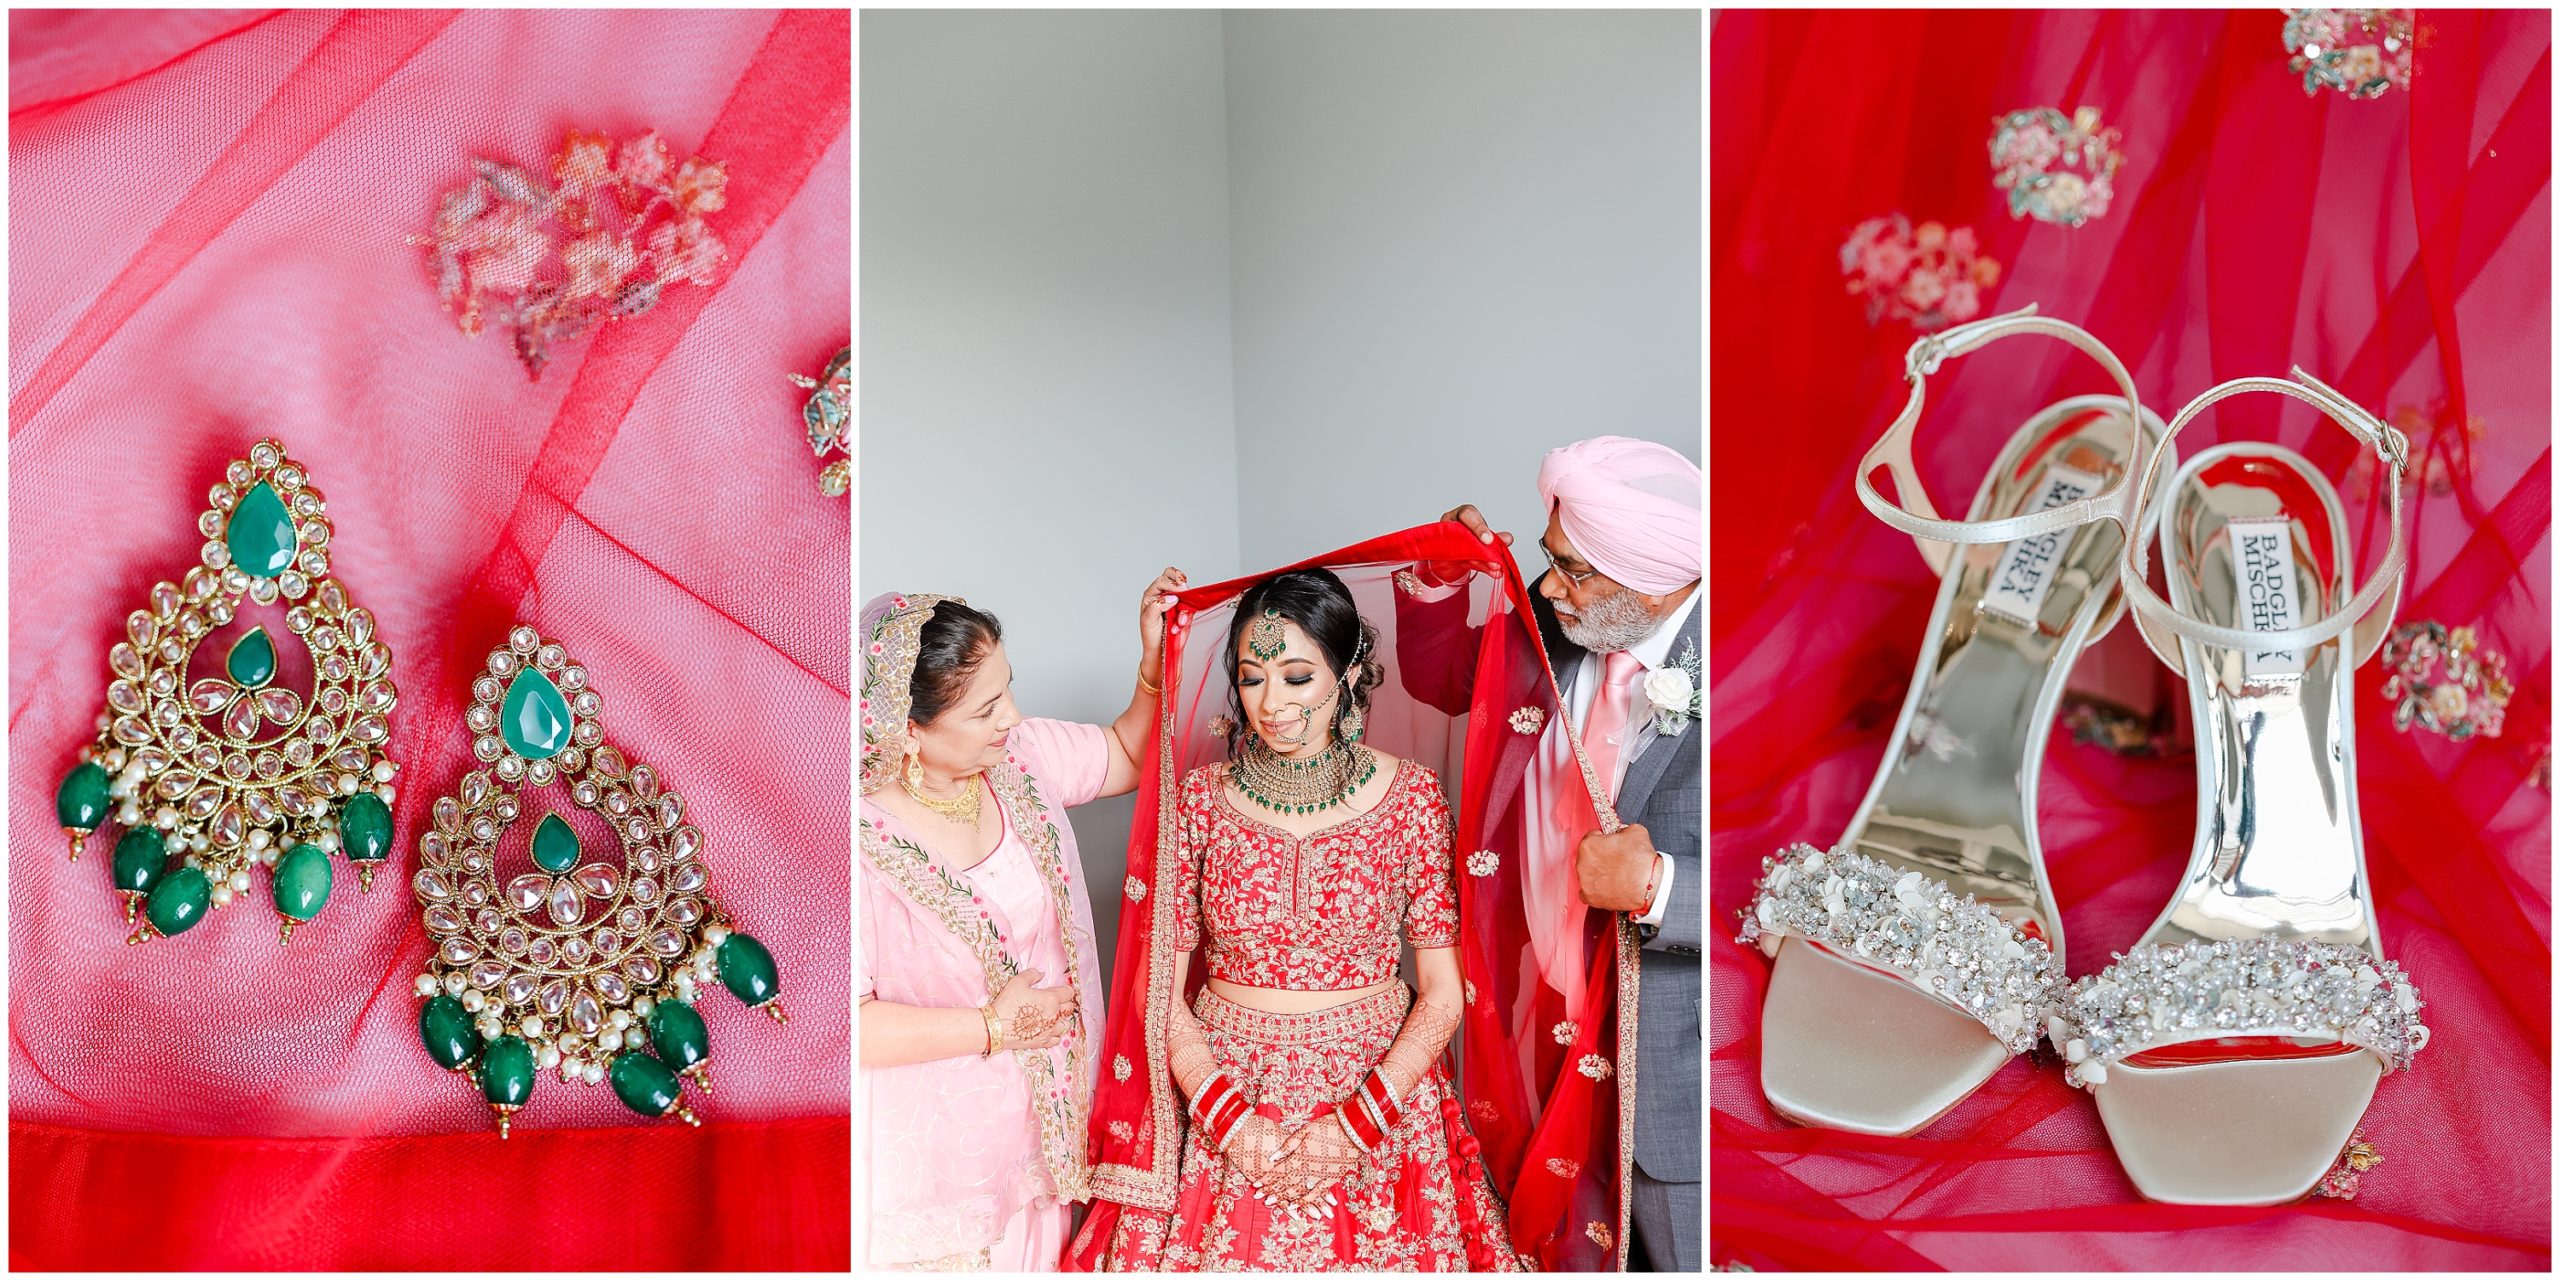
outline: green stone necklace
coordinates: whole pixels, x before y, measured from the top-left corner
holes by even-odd
[[[782,1023],[776,960],[760,941],[736,929],[709,890],[703,836],[679,794],[604,738],[598,693],[562,646],[519,624],[474,681],[465,717],[482,767],[462,777],[455,794],[437,799],[413,883],[434,952],[416,981],[422,1042],[436,1064],[471,1077],[505,1137],[542,1071],[557,1070],[562,1083],[610,1084],[619,1100],[641,1115],[700,1122],[684,1097],[685,1080],[709,1094],[707,1026],[696,1003],[715,983]],[[525,813],[522,789],[556,781],[619,849],[620,861],[590,856],[577,827],[557,812],[543,816],[523,846],[532,868],[501,878],[499,839]]]
[[[1375,753],[1366,747],[1337,741],[1303,761],[1291,760],[1271,750],[1258,735],[1249,735],[1233,762],[1232,774],[1240,791],[1255,804],[1280,815],[1308,815],[1347,805],[1350,799],[1376,772]]]
[[[159,582],[108,656],[110,676],[99,733],[57,789],[57,816],[77,861],[88,838],[111,824],[122,827],[111,861],[112,886],[124,896],[130,943],[179,934],[250,892],[252,867],[266,867],[281,939],[318,915],[331,897],[335,853],[345,855],[366,890],[391,847],[397,765],[387,758],[388,714],[396,702],[391,650],[376,634],[374,618],[330,575],[333,527],[320,491],[279,441],[268,438],[228,465],[199,519],[200,561],[175,582]],[[285,682],[277,635],[240,617],[249,605],[282,608],[281,629],[307,656],[308,678]],[[209,645],[224,647],[220,664],[196,665],[197,651]]]

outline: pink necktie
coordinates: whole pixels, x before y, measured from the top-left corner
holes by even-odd
[[[1636,690],[1644,674],[1643,664],[1630,652],[1622,650],[1602,655],[1602,686],[1596,695],[1583,727],[1591,768],[1614,802],[1618,795],[1622,765],[1637,728],[1630,716]]]

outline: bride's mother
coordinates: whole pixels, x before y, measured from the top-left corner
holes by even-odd
[[[1141,656],[1131,703],[1108,727],[1023,718],[1010,695],[1012,673],[996,618],[953,597],[889,595],[873,599],[862,612],[861,787],[857,897],[861,915],[855,974],[859,1052],[855,1133],[868,1166],[868,1215],[857,1215],[867,1265],[877,1268],[1051,1270],[1071,1229],[1071,1202],[1086,1199],[1085,1122],[1094,1084],[1090,1037],[1103,1024],[1093,917],[1065,808],[1134,789],[1156,717],[1158,642],[1180,572],[1168,569],[1148,587],[1141,605]]]

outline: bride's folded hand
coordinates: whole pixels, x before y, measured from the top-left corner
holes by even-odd
[[[1291,1145],[1281,1158],[1278,1173],[1285,1198],[1307,1206],[1328,1201],[1333,1188],[1353,1174],[1362,1162],[1362,1154],[1349,1140],[1338,1119],[1324,1114],[1292,1134]]]

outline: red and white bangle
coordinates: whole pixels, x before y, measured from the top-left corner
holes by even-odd
[[[1251,1103],[1222,1071],[1211,1074],[1190,1100],[1190,1112],[1195,1122],[1206,1132],[1213,1148],[1223,1150],[1238,1125],[1251,1108]]]
[[[1391,1130],[1400,1122],[1402,1115],[1401,1104],[1393,1088],[1380,1071],[1374,1070],[1363,1079],[1358,1096],[1366,1107],[1370,1108],[1384,1130]]]
[[[1355,1094],[1349,1106],[1337,1106],[1337,1114],[1356,1145],[1373,1155],[1385,1145],[1387,1129],[1380,1121],[1366,1098]]]

